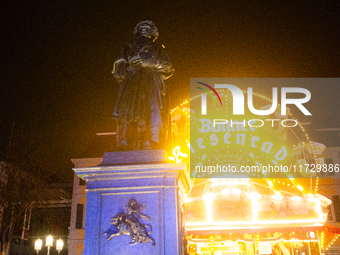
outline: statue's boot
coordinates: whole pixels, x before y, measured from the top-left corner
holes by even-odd
[[[147,140],[144,142],[143,149],[144,150],[151,150],[152,149],[151,144],[149,140]]]
[[[117,148],[119,151],[123,151],[127,150],[128,146],[126,139],[127,128],[127,124],[125,120],[120,120],[118,121],[117,132]]]

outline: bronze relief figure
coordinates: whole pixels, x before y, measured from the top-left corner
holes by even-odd
[[[142,224],[139,219],[144,219],[148,220],[152,219],[150,217],[142,213],[145,209],[145,204],[136,202],[136,199],[130,199],[126,208],[126,213],[121,212],[112,217],[110,222],[112,226],[107,231],[102,234],[106,236],[107,240],[110,240],[114,237],[124,235],[130,235],[131,239],[130,246],[135,245],[139,243],[144,244],[151,242],[153,247],[155,246],[155,242],[153,238],[149,236],[152,231],[151,225],[147,224]],[[146,231],[148,227],[149,231]]]

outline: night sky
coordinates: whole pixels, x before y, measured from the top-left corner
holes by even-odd
[[[205,77],[238,77],[242,78],[255,77],[340,77],[339,2],[333,1],[149,1],[35,1],[2,1],[0,8],[1,22],[1,59],[0,122],[1,138],[0,143],[2,155],[7,151],[12,136],[12,144],[28,149],[40,160],[46,162],[64,181],[70,181],[73,174],[70,158],[82,157],[82,153],[95,141],[97,132],[115,132],[112,114],[119,87],[111,75],[113,61],[126,43],[133,38],[132,33],[136,23],[142,20],[151,20],[155,22],[160,34],[158,41],[164,44],[176,70],[175,74],[166,82],[170,89],[172,107],[188,99],[190,78]],[[313,110],[312,126],[316,128],[340,127],[339,114],[339,86],[325,86],[312,90]]]

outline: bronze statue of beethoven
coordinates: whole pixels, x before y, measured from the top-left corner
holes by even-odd
[[[117,142],[118,150],[146,150],[164,148],[164,142],[167,130],[168,122],[168,110],[166,96],[166,87],[163,81],[170,77],[174,72],[169,58],[163,46],[157,43],[156,40],[159,34],[155,25],[152,21],[142,21],[137,24],[133,32],[135,39],[128,43],[119,55],[113,66],[113,74],[120,85],[118,99],[114,111],[114,118],[118,120],[117,135]]]

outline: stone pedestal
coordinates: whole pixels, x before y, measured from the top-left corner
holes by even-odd
[[[166,255],[182,254],[182,243],[184,223],[183,210],[183,204],[184,192],[190,189],[190,179],[185,164],[165,163],[165,151],[161,150],[150,151],[114,152],[106,153],[100,166],[74,169],[76,175],[87,181],[87,193],[84,250],[84,255],[109,255],[113,254],[126,255],[134,254],[143,255],[159,254]],[[150,235],[155,241],[156,245],[152,247],[151,242],[130,246],[131,238],[127,235],[117,236],[108,241],[103,234],[111,227],[110,220],[118,213],[126,213],[126,207],[128,202],[132,197],[140,203],[145,203],[146,207],[143,213],[151,217],[151,221],[140,219],[141,223],[151,225],[153,230]]]

